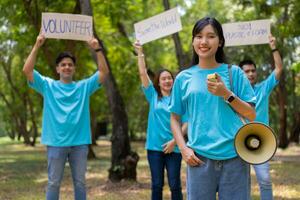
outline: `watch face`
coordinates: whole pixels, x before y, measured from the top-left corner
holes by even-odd
[[[231,96],[228,98],[228,102],[230,103],[236,98],[233,96]]]

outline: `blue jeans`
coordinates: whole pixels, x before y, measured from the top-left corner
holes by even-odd
[[[264,163],[259,165],[253,165],[254,170],[255,170],[257,181],[259,185],[260,189],[260,192],[261,200],[273,200],[272,187],[271,179],[269,171],[269,162]]]
[[[180,175],[181,167],[181,163],[182,157],[180,153],[174,153],[166,154],[162,152],[158,151],[147,150],[147,156],[150,167],[151,172],[152,188],[152,200],[162,200],[162,192],[164,184],[164,168],[166,168],[168,181],[171,192],[171,199],[174,200],[182,200],[181,181]]]
[[[46,196],[46,200],[59,200],[59,195],[60,185],[63,177],[65,164],[68,159],[68,163],[69,162],[71,170],[74,188],[74,192],[75,200],[86,200],[85,176],[87,164],[88,145],[82,145],[78,146],[60,147],[47,146],[48,171],[48,182]]]
[[[249,165],[237,157],[232,159],[224,160],[211,160],[197,154],[197,156],[205,163],[201,165],[194,167],[187,165],[187,200],[215,200],[218,192],[218,200],[246,200],[250,199],[250,177]]]

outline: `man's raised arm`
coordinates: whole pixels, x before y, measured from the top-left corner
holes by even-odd
[[[41,34],[37,36],[37,38],[35,43],[31,51],[31,52],[27,58],[25,63],[23,67],[23,72],[26,76],[28,81],[32,82],[33,80],[33,72],[34,66],[36,62],[36,59],[39,48],[44,44],[45,40],[45,36]]]
[[[96,53],[97,62],[99,73],[99,81],[102,85],[103,84],[109,72],[108,66],[103,53],[103,49],[101,48],[99,43],[97,39],[93,37],[92,39],[88,41],[88,46],[89,44],[90,48],[94,49]]]
[[[279,80],[283,70],[283,65],[281,56],[278,49],[276,47],[276,38],[271,35],[269,37],[269,44],[272,51],[274,61],[275,65],[275,74],[276,80]]]

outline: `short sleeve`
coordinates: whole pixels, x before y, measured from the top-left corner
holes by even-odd
[[[172,90],[171,95],[171,99],[169,107],[170,112],[179,115],[184,115],[182,114],[186,113],[186,108],[182,105],[184,105],[183,102],[182,97],[181,80],[179,77],[176,77]]]
[[[274,88],[279,82],[276,78],[275,73],[275,71],[273,71],[268,77],[266,80],[261,83],[262,85],[263,83],[264,87],[265,93],[270,94]]]
[[[188,118],[187,111],[183,116],[182,114],[181,121],[183,123],[184,123],[188,122]]]
[[[86,79],[85,79],[87,86],[87,88],[89,95],[93,94],[95,91],[101,87],[101,83],[99,81],[99,74],[100,72],[98,71],[96,72],[90,77]]]
[[[239,67],[235,66],[234,65],[232,69],[233,71],[233,85],[234,89],[233,92],[242,100],[249,103],[254,104],[256,103],[256,99],[254,91],[248,79],[245,74]]]
[[[155,95],[156,91],[152,82],[153,81],[149,81],[149,83],[148,87],[146,87],[142,86],[142,90],[146,98],[149,103],[151,102]]]
[[[44,94],[45,87],[47,80],[47,78],[41,75],[38,71],[34,70],[33,73],[33,81],[28,81],[29,86],[38,92],[42,95]]]

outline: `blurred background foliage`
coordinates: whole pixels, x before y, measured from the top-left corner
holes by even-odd
[[[183,51],[188,61],[191,59],[191,33],[194,23],[199,19],[205,16],[211,16],[217,18],[221,23],[225,23],[263,19],[272,19],[272,33],[277,39],[278,48],[283,58],[285,71],[282,83],[272,94],[270,101],[270,124],[278,134],[281,147],[286,147],[289,142],[299,142],[300,111],[299,106],[300,86],[299,82],[300,76],[300,46],[300,1],[294,0],[202,0],[169,0],[170,8],[178,6],[180,11],[183,28],[179,35]],[[42,12],[80,13],[77,0],[58,0],[54,1],[44,0],[0,0],[0,92],[0,136],[8,136],[14,139],[24,139],[24,143],[34,145],[41,132],[42,97],[28,87],[25,77],[22,73],[22,68],[25,60],[29,54],[39,32]],[[147,122],[148,106],[142,93],[137,67],[137,60],[133,52],[134,32],[133,24],[164,11],[163,1],[151,0],[91,0],[92,5],[96,32],[104,43],[112,70],[125,105],[128,118],[129,133],[132,139],[144,139]],[[48,39],[39,53],[36,68],[42,74],[50,77],[57,78],[54,61],[57,53],[64,50],[68,50],[74,53],[78,60],[75,79],[86,78],[97,69],[86,43],[76,41]],[[144,45],[147,67],[153,71],[163,67],[170,69],[176,73],[179,69],[175,46],[171,36],[169,36]],[[272,56],[269,45],[254,45],[225,48],[228,63],[238,64],[243,58],[250,58],[254,59],[258,67],[260,79],[266,78],[272,70]],[[108,134],[110,134],[112,117],[104,90],[101,90],[91,97],[91,110],[93,131],[97,132],[96,123],[101,122],[108,122]]]

